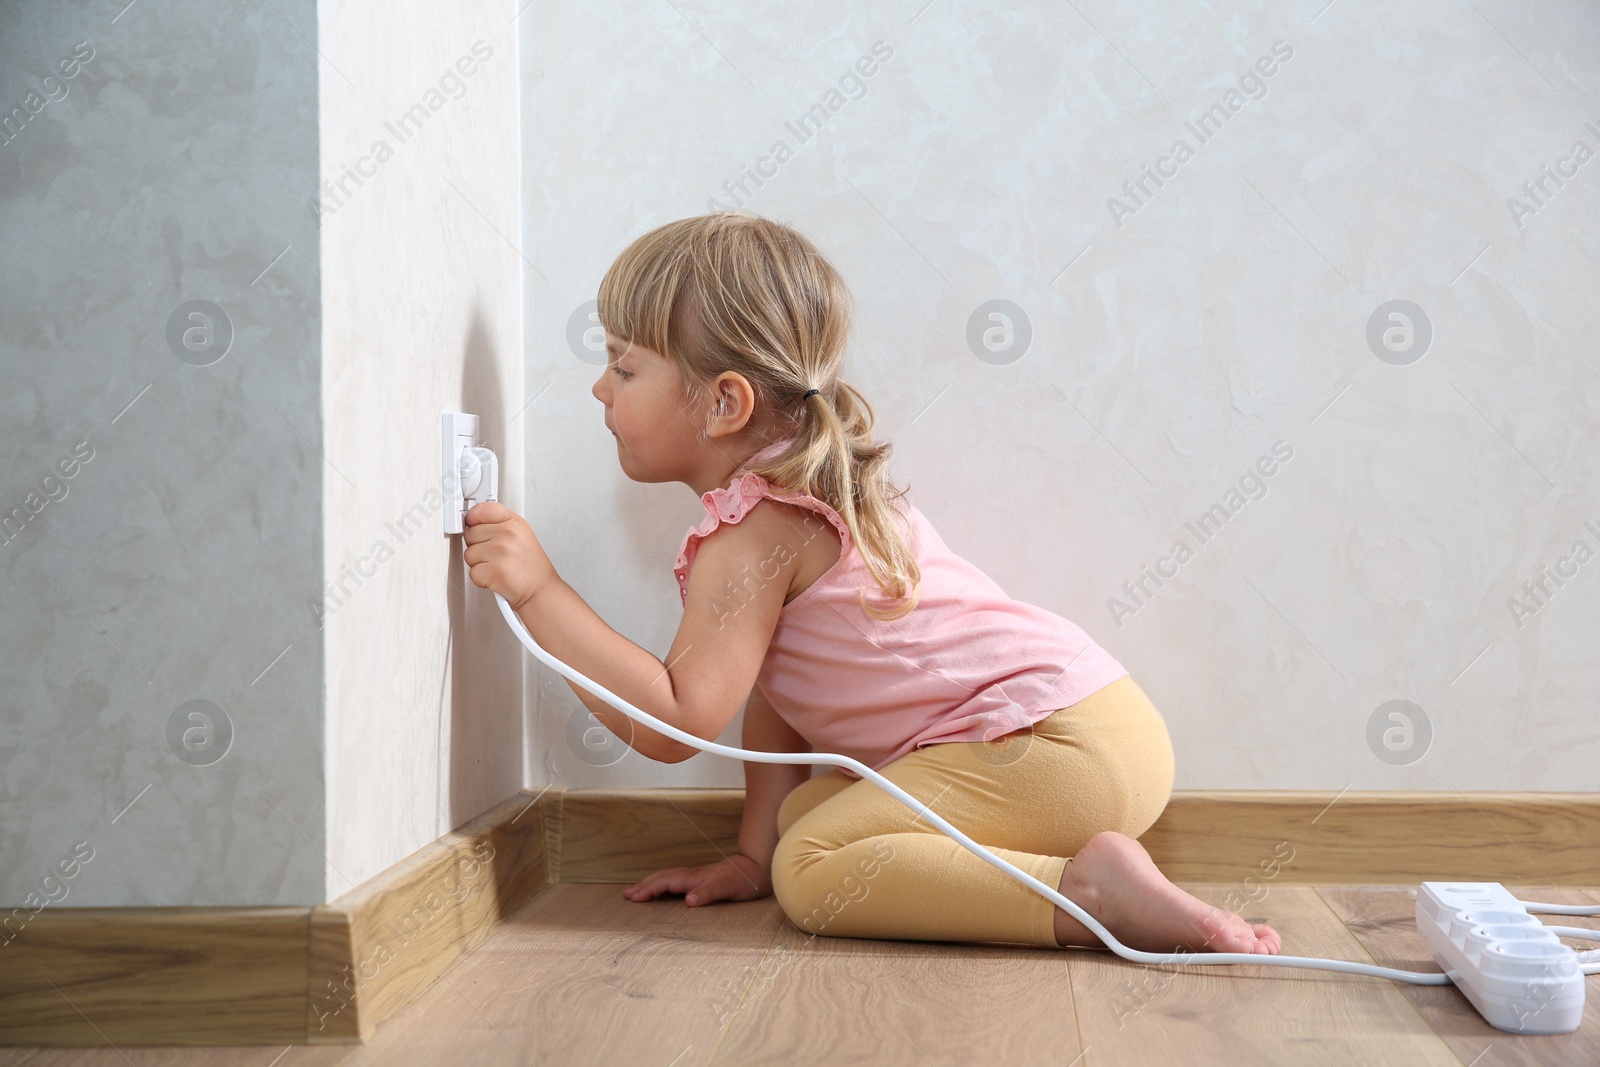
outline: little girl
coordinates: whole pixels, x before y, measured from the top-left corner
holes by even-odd
[[[1140,949],[1278,953],[1279,934],[1204,903],[1170,883],[1135,839],[1155,822],[1171,794],[1174,759],[1163,718],[1122,666],[1072,622],[1007,595],[992,579],[954,552],[886,475],[891,445],[873,442],[871,406],[838,376],[848,333],[849,297],[841,279],[808,238],[769,220],[729,212],[675,221],[632,242],[606,274],[597,299],[609,360],[594,388],[624,472],[636,482],[684,482],[701,497],[707,515],[687,533],[674,569],[685,614],[665,661],[611,629],[557,573],[526,522],[499,503],[480,503],[468,514],[465,557],[476,585],[502,594],[546,650],[641,709],[698,737],[714,741],[743,709],[742,746],[751,750],[844,753],[877,770],[972,838],[1083,906],[1123,942]],[[1100,944],[1084,925],[961,846],[872,783],[841,769],[746,763],[747,794],[737,854],[699,868],[658,871],[624,891],[634,902],[682,892],[691,906],[774,895],[791,922],[815,935],[1066,946]],[[638,724],[574,684],[578,696],[606,727],[648,758],[676,764],[698,751]]]

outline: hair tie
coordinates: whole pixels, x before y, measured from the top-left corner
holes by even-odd
[[[802,401],[808,398],[812,395],[821,393],[820,389],[813,388],[807,391],[802,397]]]

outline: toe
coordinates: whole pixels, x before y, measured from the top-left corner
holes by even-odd
[[[1204,947],[1211,951],[1229,953],[1253,953],[1255,938],[1250,926],[1237,915],[1214,908],[1204,923],[1207,932]]]

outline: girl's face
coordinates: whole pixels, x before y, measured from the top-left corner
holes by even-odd
[[[682,408],[682,381],[676,365],[659,353],[606,332],[608,362],[591,392],[605,407],[605,424],[616,438],[619,462],[631,480],[651,483],[686,480],[702,461],[695,428],[705,425],[703,414]]]

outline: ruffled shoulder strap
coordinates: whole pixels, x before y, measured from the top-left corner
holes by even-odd
[[[809,495],[782,492],[758,474],[747,472],[733,480],[728,488],[714,488],[701,497],[708,515],[687,533],[674,566],[681,601],[686,604],[689,575],[701,541],[725,522],[736,524],[762,499],[771,499],[816,511],[831,523],[841,538],[841,559],[849,553],[852,542],[848,526],[832,507],[824,501]]]

